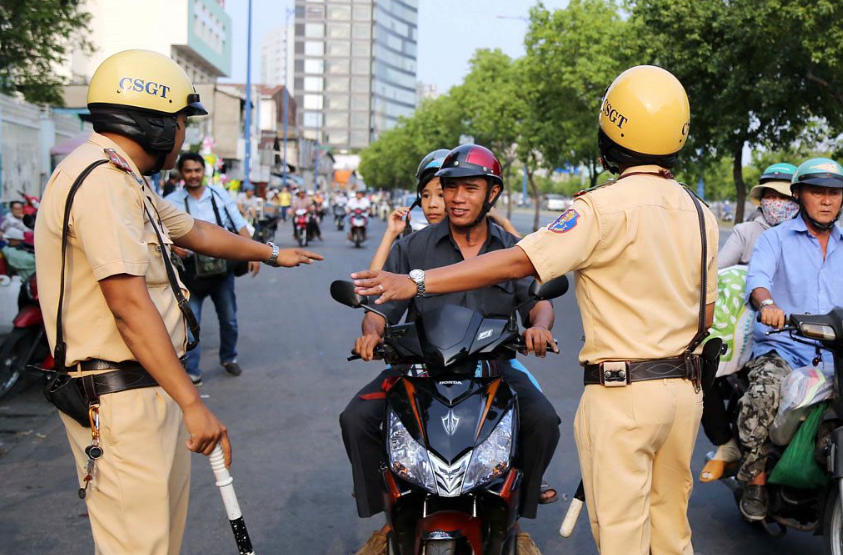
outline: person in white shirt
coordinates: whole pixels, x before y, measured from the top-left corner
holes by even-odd
[[[357,209],[361,209],[368,214],[371,204],[370,200],[366,198],[362,190],[357,190],[355,194],[355,198],[350,199],[347,204],[347,208],[348,214]]]

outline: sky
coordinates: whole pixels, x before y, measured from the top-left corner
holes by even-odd
[[[428,84],[434,84],[439,92],[446,92],[451,86],[459,84],[468,70],[468,61],[477,48],[499,48],[512,57],[523,55],[523,38],[527,28],[526,18],[530,7],[536,2],[521,0],[419,0],[419,19],[418,80]],[[260,74],[259,43],[266,33],[284,23],[285,10],[294,6],[293,0],[253,0],[252,78],[256,83]],[[232,81],[244,82],[246,77],[247,27],[247,0],[225,0],[226,10],[231,16],[233,25]],[[563,8],[568,0],[544,0],[545,6],[551,9]]]

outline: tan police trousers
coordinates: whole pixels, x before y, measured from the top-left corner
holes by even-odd
[[[151,387],[101,396],[100,416],[101,444],[104,454],[96,463],[93,480],[88,488],[86,500],[97,555],[176,555],[180,553],[188,506],[190,474],[190,454],[185,444],[188,437],[179,407],[161,387]],[[87,459],[84,449],[91,444],[91,431],[60,412],[74,456],[79,481],[82,486]]]
[[[680,378],[631,383],[624,387],[586,386],[575,418],[575,432],[589,517],[593,535],[601,555],[693,555],[687,509],[693,482],[690,463],[702,413],[702,394],[696,392],[691,382]]]

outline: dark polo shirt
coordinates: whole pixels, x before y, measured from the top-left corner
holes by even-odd
[[[391,301],[377,307],[388,317],[391,324],[398,324],[403,314],[407,312],[407,321],[414,321],[417,315],[445,305],[457,305],[467,307],[482,313],[486,317],[507,318],[519,304],[529,299],[528,291],[535,278],[527,277],[472,291],[427,296],[406,301]],[[411,234],[397,241],[393,246],[383,268],[388,273],[406,274],[415,269],[429,270],[465,261],[451,234],[447,217],[442,222]],[[489,232],[479,254],[515,247],[518,239],[487,219]],[[520,310],[522,324],[529,328],[529,314],[537,301],[529,301]]]

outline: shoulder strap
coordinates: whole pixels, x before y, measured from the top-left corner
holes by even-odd
[[[67,197],[63,220],[60,285],[60,293],[57,307],[56,342],[54,350],[55,367],[60,371],[66,369],[66,345],[64,341],[62,315],[65,290],[65,281],[66,259],[69,230],[69,222],[72,204],[76,194],[82,183],[96,167],[109,163],[106,158],[92,163],[81,172],[71,186]]]
[[[215,195],[220,195],[214,189],[210,188],[212,194],[211,199],[213,208],[217,222],[220,227],[224,227],[222,223],[221,219],[215,199]],[[228,210],[225,202],[223,202],[223,210],[225,211],[228,221],[231,226],[232,227],[228,229],[233,233],[237,233],[233,218],[232,219],[231,215]]]
[[[95,168],[101,165],[115,162],[110,158],[95,161],[81,172],[70,188],[66,202],[63,221],[62,236],[62,256],[60,280],[60,291],[57,309],[56,330],[56,342],[54,353],[56,368],[60,371],[66,370],[66,343],[64,342],[62,317],[65,288],[66,259],[69,236],[69,222],[73,201],[78,190],[83,182]],[[198,344],[198,340],[200,328],[197,320],[178,284],[172,264],[169,258],[170,253],[167,249],[155,220],[147,208],[146,201],[142,198],[144,209],[157,236],[169,281],[179,307],[192,334],[194,339],[188,343],[187,349],[191,350]]]
[[[691,198],[696,209],[698,217],[701,241],[701,289],[699,309],[699,319],[698,330],[688,347],[688,352],[693,352],[702,342],[709,335],[705,325],[706,311],[707,275],[707,240],[704,215],[698,199],[688,188],[683,186],[683,188]]]

